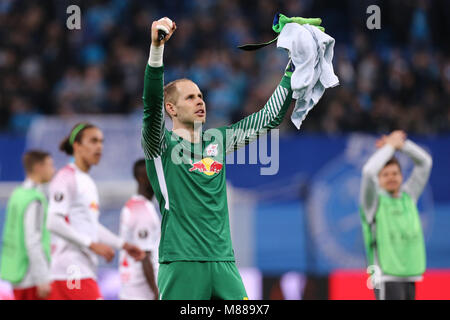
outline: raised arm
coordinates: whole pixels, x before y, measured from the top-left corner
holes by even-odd
[[[403,190],[409,194],[416,202],[421,194],[429,178],[432,166],[432,158],[426,151],[410,140],[406,140],[404,144],[403,148],[399,150],[408,155],[412,159],[415,165],[411,175],[404,185]]]
[[[378,185],[377,181],[379,172],[394,154],[396,149],[390,144],[386,144],[379,149],[372,155],[364,166],[362,172],[362,178],[360,192],[360,203],[365,214],[368,222],[371,223],[376,212],[378,199]]]
[[[145,156],[148,160],[158,157],[164,151],[165,147],[164,133],[165,128],[164,115],[164,93],[163,88],[164,84],[163,75],[163,58],[164,44],[172,35],[176,28],[176,24],[165,18],[152,22],[151,37],[152,41],[151,45],[148,63],[145,69],[143,99],[144,109],[142,133],[141,141]],[[166,37],[162,40],[158,40],[158,29],[165,28],[169,31]]]
[[[250,115],[232,125],[225,127],[226,131],[226,153],[232,152],[242,147],[255,140],[260,136],[265,134],[272,129],[280,125],[290,105],[292,98],[292,92],[290,84],[290,78],[291,72],[286,72],[278,86],[265,105],[261,110]],[[290,66],[290,62],[289,62],[287,70]]]

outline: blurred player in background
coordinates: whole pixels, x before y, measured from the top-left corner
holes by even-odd
[[[162,213],[161,239],[159,249],[159,261],[158,286],[160,293],[160,299],[233,299],[237,300],[248,299],[247,294],[235,262],[231,239],[228,212],[225,169],[226,154],[232,152],[256,139],[281,123],[291,102],[290,72],[286,72],[279,85],[262,110],[247,117],[233,125],[203,132],[200,125],[206,121],[206,108],[202,93],[195,83],[187,79],[181,79],[163,86],[163,56],[164,44],[169,40],[176,28],[176,24],[166,17],[153,22],[151,30],[151,41],[150,55],[145,74],[144,89],[144,108],[142,142],[146,159],[147,171]],[[173,129],[170,133],[165,127],[164,118],[164,108],[173,120]],[[165,29],[167,35],[161,41],[158,37],[158,29]]]
[[[64,300],[81,300],[101,299],[102,297],[96,281],[96,271],[98,263],[97,255],[101,256],[109,262],[114,258],[114,249],[125,249],[134,259],[143,259],[144,253],[139,248],[126,242],[108,230],[99,223],[99,198],[96,185],[88,173],[92,166],[98,164],[102,156],[103,142],[103,135],[100,129],[89,123],[79,123],[72,129],[70,135],[63,140],[60,146],[60,150],[74,157],[74,162],[67,165],[60,170],[50,184],[49,203],[47,226],[55,237],[55,241],[52,245],[52,261],[51,265],[52,287],[52,293],[49,299]]]
[[[141,261],[136,261],[130,257],[125,250],[120,251],[119,268],[121,280],[121,288],[119,296],[121,299],[144,300],[158,300],[158,291],[156,280],[158,269],[158,248],[160,237],[160,229],[161,225],[159,216],[154,205],[151,201],[154,194],[147,176],[146,169],[145,160],[142,159],[135,162],[133,169],[133,174],[138,184],[138,193],[130,198],[127,202],[121,213],[120,236],[128,242],[136,245],[146,252],[145,258]]]
[[[381,282],[375,284],[375,294],[377,299],[415,300],[415,282],[421,280],[426,267],[425,245],[421,223],[417,207],[417,202],[429,178],[432,165],[432,160],[429,154],[410,140],[406,140],[406,134],[402,131],[394,131],[389,136],[384,136],[377,141],[378,149],[363,167],[363,172],[360,199],[363,230],[369,265],[377,266],[373,280]],[[400,164],[393,154],[398,150],[409,156],[414,162],[415,166],[409,179],[404,184]]]
[[[12,283],[15,300],[35,300],[47,298],[51,290],[50,269],[50,234],[46,227],[47,211],[48,202],[43,192],[42,184],[49,182],[54,174],[55,170],[51,156],[46,152],[38,150],[30,150],[23,155],[23,165],[25,169],[26,178],[23,184],[14,190],[8,202],[3,235],[3,241],[1,261],[1,278]]]

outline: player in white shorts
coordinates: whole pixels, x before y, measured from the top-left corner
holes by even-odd
[[[145,160],[142,159],[135,162],[133,169],[133,173],[138,185],[138,194],[133,196],[128,200],[121,213],[120,236],[127,241],[140,247],[146,254],[145,258],[141,261],[136,261],[130,257],[125,250],[120,251],[119,260],[119,269],[121,281],[120,299],[145,300],[158,300],[158,290],[156,282],[158,269],[158,249],[160,237],[160,229],[161,225],[160,218],[153,203],[150,201],[154,193],[149,182],[146,171]]]
[[[61,142],[60,150],[74,157],[74,162],[67,165],[60,170],[51,182],[49,190],[49,204],[47,226],[52,233],[51,276],[52,280],[52,290],[49,299],[54,300],[84,300],[101,299],[102,297],[96,281],[96,274],[99,254],[109,262],[114,258],[114,249],[125,249],[129,255],[138,260],[143,259],[145,253],[137,247],[128,243],[111,232],[99,223],[99,198],[97,188],[95,183],[88,173],[92,165],[98,164],[101,158],[103,146],[103,135],[100,129],[91,124],[81,123],[75,126],[68,137]]]

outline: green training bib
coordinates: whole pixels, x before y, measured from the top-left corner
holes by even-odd
[[[44,224],[42,228],[42,245],[47,258],[50,262],[50,233],[46,227],[47,203],[45,195],[41,192],[35,189],[28,189],[21,187],[17,187],[14,191],[10,198],[7,206],[6,217],[3,234],[3,243],[0,270],[0,277],[3,279],[12,283],[19,283],[25,275],[28,269],[29,263],[29,259],[25,244],[24,223],[24,215],[29,204],[33,201],[38,200],[42,205],[44,209]]]
[[[360,214],[367,257],[370,266],[374,264],[374,251],[373,240],[375,240],[379,264],[384,274],[403,277],[423,275],[426,267],[426,257],[424,240],[420,218],[418,212],[417,207],[413,200],[407,193],[403,192],[400,198],[394,198],[387,195],[380,195],[379,198],[378,208],[375,216],[376,226],[375,230],[376,235],[374,239],[370,226],[362,209],[360,209]]]

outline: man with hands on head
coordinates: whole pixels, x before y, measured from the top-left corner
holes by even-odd
[[[406,138],[405,132],[398,130],[386,136],[383,136],[375,142],[378,149],[363,166],[360,199],[360,213],[367,256],[369,266],[376,266],[372,279],[376,281],[375,286],[375,295],[378,300],[392,299],[401,300],[415,300],[415,282],[421,280],[426,267],[425,246],[422,229],[417,207],[417,202],[429,178],[432,165],[432,159],[428,153],[412,141]],[[399,161],[393,156],[397,150],[410,157],[414,164],[414,168],[408,180],[404,183]]]

